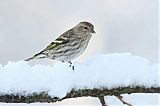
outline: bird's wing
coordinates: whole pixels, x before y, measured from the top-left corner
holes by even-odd
[[[64,44],[68,43],[71,36],[74,35],[73,29],[71,29],[67,31],[60,36],[54,41],[49,44],[43,51],[45,51],[53,49],[58,46]]]
[[[45,49],[31,57],[31,58],[26,59],[25,61],[29,61],[29,60],[41,58],[45,58],[44,54],[45,55],[47,54],[45,52],[52,49],[56,48],[57,46],[65,44],[69,42],[70,36],[72,36],[74,34],[73,29],[71,29],[67,31],[60,36],[54,41],[49,44]]]
[[[66,44],[69,40],[69,38],[61,36],[59,37],[54,41],[49,44],[43,51],[45,51],[53,49],[58,46],[64,44]]]
[[[36,54],[30,58],[29,58],[24,61],[27,61],[37,58],[37,59],[42,58],[46,57],[45,56],[43,56],[47,54],[45,52],[49,50],[53,49],[58,46],[66,43],[69,41],[69,38],[61,36],[59,37],[54,41],[49,44],[44,50]]]

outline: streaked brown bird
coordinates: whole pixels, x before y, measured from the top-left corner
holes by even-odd
[[[85,22],[81,22],[77,25],[71,29],[67,31],[61,35],[55,40],[48,45],[45,49],[31,57],[31,58],[26,59],[25,61],[27,61],[35,59],[48,58],[56,60],[59,60],[63,62],[67,62],[70,63],[70,67],[72,66],[73,71],[74,69],[74,65],[73,67],[71,61],[82,54],[87,47],[88,44],[90,39],[91,39],[92,34],[95,33],[94,28],[94,27],[91,23],[87,22],[83,21]]]

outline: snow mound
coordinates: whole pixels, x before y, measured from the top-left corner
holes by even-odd
[[[44,65],[39,65],[31,66],[25,61],[12,62],[8,62],[8,64],[3,66],[0,63],[0,94],[21,93],[27,94],[31,94],[35,92],[40,93],[38,92],[46,91],[52,96],[63,97],[73,88],[77,89],[86,88],[99,88],[104,87],[110,89],[114,87],[133,85],[143,85],[148,87],[155,86],[160,86],[159,78],[159,74],[158,65],[150,63],[147,59],[129,54],[130,53],[115,53],[113,54],[98,54],[90,58],[82,63],[74,62],[75,69],[74,71],[70,68],[68,63],[56,62],[54,66]]]

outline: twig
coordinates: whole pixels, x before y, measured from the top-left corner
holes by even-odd
[[[124,97],[120,95],[117,96],[118,95],[113,95],[115,96],[125,105],[132,106],[131,104],[127,102],[122,99]]]
[[[104,96],[100,96],[98,97],[102,106],[107,106],[107,104],[105,102]]]

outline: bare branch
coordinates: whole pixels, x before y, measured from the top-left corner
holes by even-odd
[[[102,106],[107,106],[107,104],[105,102],[104,96],[100,96],[98,97]]]
[[[123,100],[123,96],[117,95],[119,96],[115,95],[123,104],[129,106],[133,106],[131,104]]]
[[[103,103],[103,96],[107,96],[118,95],[116,96],[123,94],[140,93],[160,93],[160,87],[153,87],[147,88],[143,86],[131,86],[127,87],[119,87],[111,89],[104,89],[106,88],[100,89],[96,89],[98,88],[92,89],[83,89],[77,90],[73,89],[68,93],[67,93],[65,97],[61,98],[57,97],[52,97],[46,92],[36,93],[30,94],[32,95],[15,94],[0,94],[0,102],[13,103],[26,103],[43,102],[52,102],[52,103],[57,101],[61,101],[65,99],[71,98],[84,97],[90,96],[93,97],[98,97]]]

